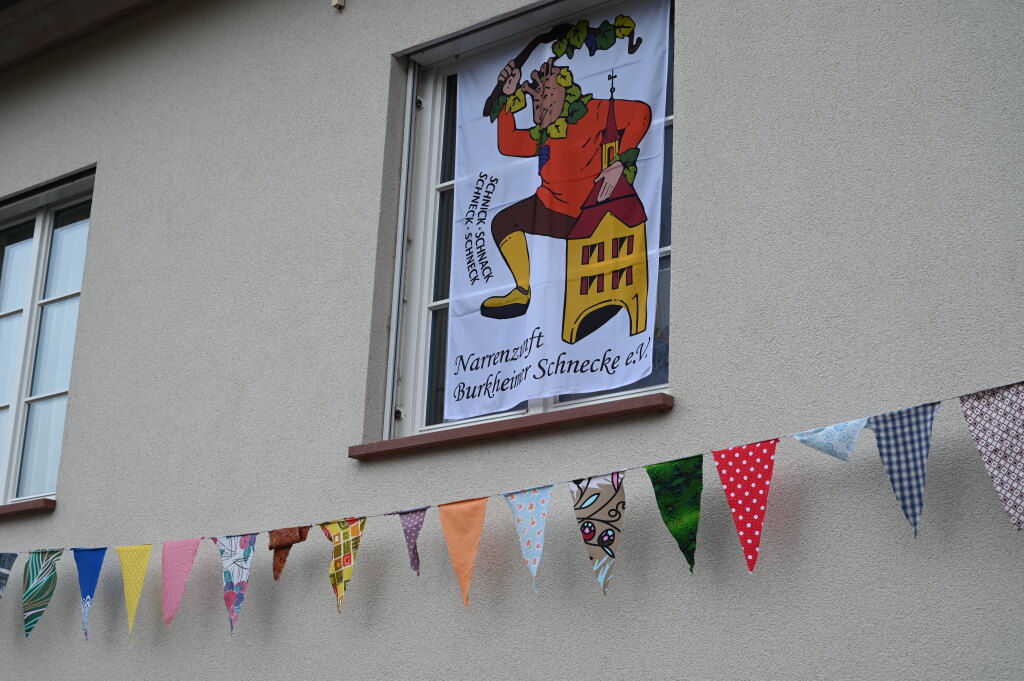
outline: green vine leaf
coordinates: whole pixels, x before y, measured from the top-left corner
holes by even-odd
[[[568,43],[567,39],[560,39],[562,40],[555,41],[552,46],[552,51],[555,57],[560,57],[566,54]]]
[[[566,102],[571,103],[579,100],[582,95],[581,87],[577,84],[573,84],[573,85],[567,88],[565,98]]]
[[[601,50],[607,50],[615,44],[616,40],[616,29],[610,22],[604,21],[598,28],[595,36],[597,48]]]
[[[567,122],[571,124],[577,123],[588,111],[588,107],[584,102],[577,100],[568,107],[568,111],[566,117]]]
[[[618,15],[615,19],[614,25],[615,29],[615,33],[618,38],[625,38],[633,33],[635,26],[635,22],[631,17],[623,15]]]
[[[577,49],[582,48],[586,39],[589,28],[589,22],[585,19],[579,22],[571,28],[569,30],[566,36],[570,45]]]
[[[503,93],[496,100],[490,112],[490,121],[493,122],[497,119],[502,109],[505,105],[509,97]]]
[[[633,166],[629,166],[624,169],[623,174],[629,184],[633,184],[637,172],[637,168],[634,164]]]

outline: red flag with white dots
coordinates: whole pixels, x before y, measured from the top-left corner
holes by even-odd
[[[729,507],[731,511],[748,568],[752,573],[760,553],[761,536],[778,439],[714,451],[713,454]]]

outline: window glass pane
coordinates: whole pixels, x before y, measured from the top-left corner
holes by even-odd
[[[632,384],[620,388],[590,393],[570,394],[559,396],[559,403],[585,398],[590,398],[620,392],[667,384],[668,380],[669,340],[670,321],[669,317],[670,275],[670,256],[666,255],[660,258],[659,265],[655,326],[653,333],[652,374]]]
[[[58,212],[55,217],[55,228],[53,232],[50,250],[46,284],[44,296],[49,298],[79,291],[81,287],[89,222],[88,217],[89,204],[87,203]]]
[[[39,332],[39,337],[33,374],[31,395],[36,395],[68,389],[69,383],[79,304],[79,297],[43,306]]]
[[[23,308],[31,289],[33,273],[33,239],[34,223],[30,221],[0,234],[0,244],[4,245],[3,259],[0,265],[0,312]]]
[[[446,80],[446,84],[443,125],[443,143],[441,156],[442,160],[440,177],[442,182],[454,180],[455,136],[456,120],[457,74],[451,74]]]
[[[0,411],[0,442],[4,443],[5,449],[9,444],[9,432],[11,409],[9,408],[2,408]]]
[[[451,259],[454,198],[454,189],[449,189],[442,192],[439,198],[439,202],[435,256],[433,300],[443,300],[448,298],[450,286],[450,273]]]
[[[10,404],[14,399],[16,393],[21,355],[24,341],[23,315],[19,313],[0,319],[0,404]]]
[[[53,493],[55,490],[64,426],[67,396],[61,396],[30,404],[28,414],[23,452],[17,491],[17,496],[22,497]]]
[[[426,424],[433,425],[443,422],[446,363],[448,314],[447,308],[431,312],[431,329],[428,384],[427,389]]]

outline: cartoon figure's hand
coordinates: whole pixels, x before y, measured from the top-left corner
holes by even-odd
[[[595,179],[595,183],[603,183],[600,187],[597,198],[599,202],[603,202],[609,198],[624,172],[624,167],[620,161],[616,161],[603,170]]]
[[[515,66],[514,62],[510,61],[503,69],[498,77],[498,81],[502,86],[502,90],[505,95],[511,96],[518,89],[521,76],[521,69]]]

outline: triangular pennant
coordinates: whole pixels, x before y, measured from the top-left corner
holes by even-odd
[[[738,534],[739,539],[748,568],[752,573],[761,550],[761,536],[774,465],[776,445],[780,440],[775,439],[713,452],[716,465]]]
[[[703,456],[694,456],[672,461],[645,466],[651,481],[662,518],[686,559],[691,573],[694,569],[697,531],[699,523],[703,485]]]
[[[793,435],[795,439],[822,452],[844,461],[848,461],[861,432],[867,423],[868,418],[863,418],[801,432]]]
[[[162,609],[163,621],[165,626],[171,622],[179,608],[184,594],[187,580],[195,560],[202,537],[183,539],[163,542],[161,559],[162,569]]]
[[[503,494],[514,515],[524,562],[531,574],[533,582],[532,591],[537,592],[536,578],[542,554],[545,530],[548,514],[550,495],[553,485],[548,485],[543,487],[533,488]]]
[[[82,623],[84,636],[88,640],[88,621],[102,565],[107,549],[103,548],[72,548],[73,556],[76,564],[82,601]]]
[[[338,613],[341,613],[341,606],[354,570],[354,565],[366,523],[366,517],[357,518],[353,517],[319,524],[325,535],[333,543],[332,560],[329,572],[329,579],[336,596]]]
[[[0,554],[0,596],[2,596],[6,588],[11,571],[18,555],[16,552],[4,552]]]
[[[211,538],[220,553],[223,569],[223,597],[229,616],[230,631],[232,635],[246,596],[251,564],[257,533],[245,534]]]
[[[901,504],[904,514],[913,527],[915,538],[918,533],[919,519],[923,507],[927,459],[930,449],[931,431],[939,403],[932,403],[870,417],[870,424],[875,433],[879,452],[894,491]]]
[[[438,510],[450,557],[461,590],[464,606],[468,607],[470,588],[473,576],[475,561],[483,528],[488,497],[484,497],[439,505]]]
[[[24,591],[22,600],[24,629],[26,637],[32,632],[52,598],[57,583],[56,565],[63,552],[63,548],[54,550],[35,550],[30,552],[23,572]]]
[[[600,587],[605,594],[612,575],[614,562],[618,554],[622,518],[625,508],[624,473],[616,472],[611,474],[572,481],[569,485],[579,529]]]
[[[420,560],[417,543],[428,506],[412,509],[389,513],[389,515],[399,515],[408,550],[410,568],[419,576],[420,572]]]
[[[151,550],[151,545],[120,546],[115,548],[120,558],[128,620],[128,632],[130,637],[132,631],[135,617],[145,578]]]
[[[997,492],[1012,523],[1020,530],[1024,527],[1024,382],[967,395],[960,398],[964,416]]]
[[[268,548],[273,551],[272,566],[274,580],[278,581],[285,566],[288,556],[293,545],[306,540],[311,526],[299,526],[272,530],[268,534]]]

